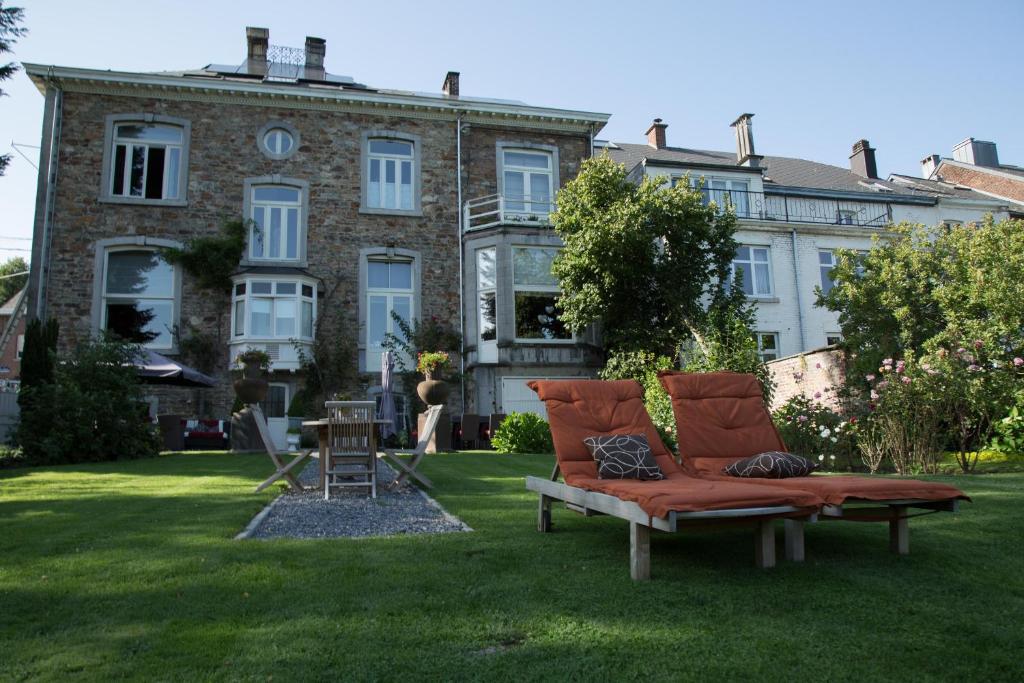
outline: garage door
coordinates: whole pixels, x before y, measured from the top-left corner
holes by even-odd
[[[529,377],[504,377],[502,381],[502,407],[504,413],[518,412],[523,413],[527,412],[535,414],[547,420],[545,405],[537,396],[525,383],[534,379],[552,380],[557,379],[580,379],[567,377],[545,377],[541,378]]]

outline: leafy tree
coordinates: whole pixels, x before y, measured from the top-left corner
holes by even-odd
[[[0,55],[11,52],[17,38],[26,34],[27,30],[19,25],[23,21],[24,13],[22,8],[12,7],[4,7],[4,2],[0,0]],[[4,64],[0,64],[0,81],[11,78],[17,71],[19,67],[14,62]],[[0,176],[3,175],[10,160],[10,154],[0,156]],[[4,91],[0,88],[0,96],[6,95]]]
[[[604,156],[584,161],[580,174],[558,193],[558,209],[553,215],[554,226],[566,246],[552,266],[563,290],[558,303],[563,321],[575,331],[595,322],[602,322],[605,347],[609,352],[642,350],[673,356],[678,343],[697,330],[706,316],[705,304],[730,298],[728,280],[736,245],[734,239],[735,215],[714,205],[704,205],[701,194],[684,182],[668,187],[662,179],[645,178],[638,184],[629,179],[625,167]]]
[[[25,259],[19,256],[12,258],[0,265],[0,277],[4,276],[13,275],[17,273],[26,273],[22,275],[0,279],[0,303],[5,302],[27,285],[29,266]]]

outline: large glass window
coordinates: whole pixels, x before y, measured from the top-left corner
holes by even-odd
[[[118,250],[107,252],[103,280],[103,304],[101,325],[103,329],[125,340],[158,349],[168,349],[172,347],[175,316],[175,279],[174,268],[160,257],[159,252],[152,250]]]
[[[827,295],[831,290],[834,284],[831,274],[832,270],[837,264],[833,250],[819,250],[819,261],[821,288],[822,292]]]
[[[553,209],[552,198],[553,194],[552,179],[552,155],[546,152],[519,150],[503,150],[503,190],[506,211],[548,215]]]
[[[558,317],[557,300],[560,293],[557,280],[550,270],[558,252],[558,248],[532,247],[513,247],[513,283],[515,306],[515,337],[522,340],[563,341],[572,340],[573,336]]]
[[[235,283],[233,293],[232,338],[289,339],[312,340],[315,321],[315,289],[312,284],[296,280],[254,279]]]
[[[400,326],[394,320],[393,313],[408,323],[414,316],[413,263],[407,260],[369,260],[367,264],[366,301],[366,325],[367,343],[366,368],[375,370],[381,366],[380,355],[384,349],[383,344],[388,333],[406,342]],[[403,359],[408,367],[412,359]]]
[[[749,296],[769,297],[772,293],[770,258],[770,251],[769,247],[740,246],[732,263],[732,276],[735,281],[737,274],[742,274],[742,290]]]
[[[181,126],[133,122],[129,123],[115,123],[113,127],[110,178],[110,194],[115,197],[132,197],[146,199],[179,199],[183,196],[182,187],[184,180],[184,132]]]
[[[415,145],[409,141],[371,138],[368,142],[367,195],[367,204],[368,208],[410,210],[414,209],[414,163]]]
[[[496,305],[497,276],[496,263],[496,251],[495,247],[491,247],[476,250],[477,262],[478,333],[479,339],[478,358],[479,362],[497,362],[497,351],[496,340],[497,336]]]
[[[298,187],[282,185],[256,185],[251,188],[250,207],[251,220],[249,246],[249,257],[255,260],[299,260],[302,219],[302,192]]]

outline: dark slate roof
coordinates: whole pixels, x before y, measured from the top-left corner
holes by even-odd
[[[845,168],[804,159],[776,156],[764,156],[761,163],[766,191],[773,187],[805,188],[828,191],[889,193],[907,196],[941,196],[983,199],[989,198],[970,189],[935,181],[928,181],[907,176],[891,175],[889,180],[864,178]],[[599,148],[605,150],[614,161],[623,163],[629,171],[646,160],[648,164],[656,165],[660,162],[683,165],[708,166],[720,166],[724,170],[749,170],[737,164],[735,153],[674,147],[656,149],[646,144],[596,142]]]

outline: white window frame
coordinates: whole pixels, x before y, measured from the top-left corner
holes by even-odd
[[[367,185],[366,202],[367,208],[385,211],[413,211],[415,206],[416,184],[415,164],[416,158],[416,144],[409,140],[381,137],[370,137],[368,141],[365,172],[367,176]],[[395,154],[383,152],[373,152],[372,147],[375,142],[379,142],[409,145],[410,155]],[[387,205],[386,190],[390,184],[386,180],[386,164],[393,161],[395,170],[394,189],[395,205]],[[403,168],[408,164],[410,193],[407,206],[402,205]],[[372,180],[371,170],[376,161],[378,164],[378,189],[376,198],[370,184]]]
[[[409,297],[409,315],[407,320],[410,325],[417,319],[416,274],[416,266],[413,259],[401,257],[389,257],[385,255],[375,255],[367,258],[363,284],[365,289],[363,303],[365,307],[366,323],[363,341],[366,349],[366,371],[379,372],[381,367],[380,357],[384,350],[384,346],[373,343],[371,339],[371,301],[373,297],[385,296],[386,323],[385,332],[397,336],[401,332],[392,316],[395,297]],[[410,285],[408,289],[390,287],[386,288],[371,287],[369,283],[369,273],[370,263],[399,263],[408,264],[410,268]],[[412,368],[415,364],[413,358],[403,358],[406,367]]]
[[[750,181],[730,178],[711,176],[702,176],[696,179],[691,176],[690,185],[701,192],[705,205],[714,202],[719,209],[723,211],[730,205],[734,207],[738,217],[751,217],[750,206]],[[733,193],[739,193],[736,198],[742,201],[735,201]],[[703,187],[699,184],[703,180]]]
[[[309,206],[309,183],[304,180],[276,175],[245,178],[244,185],[243,214],[249,223],[247,227],[246,245],[242,265],[286,264],[290,266],[307,267],[307,245]],[[279,247],[281,251],[278,257],[269,257],[269,211],[265,211],[265,227],[267,232],[263,256],[254,256],[254,213],[256,208],[255,193],[258,188],[281,187],[298,191],[298,204],[260,200],[257,206],[269,208],[275,207],[283,209],[280,242]],[[287,258],[287,223],[285,209],[297,208],[297,234],[296,257]]]
[[[828,294],[834,285],[834,281],[830,275],[831,270],[835,268],[837,264],[835,252],[833,249],[818,249],[818,260],[820,275],[821,289],[824,294]],[[826,264],[821,261],[822,255],[827,253],[830,258],[830,264]]]
[[[187,200],[191,125],[188,119],[144,113],[108,115],[105,120],[103,163],[101,173],[100,200],[104,202],[172,206],[187,206]],[[173,197],[166,196],[173,177],[168,172],[171,165],[171,154],[165,154],[163,184],[160,198],[148,198],[144,197],[148,165],[144,171],[143,195],[119,194],[114,193],[116,151],[117,145],[126,145],[122,184],[122,189],[130,185],[132,148],[136,146],[144,147],[147,160],[151,146],[179,150],[178,173],[173,181],[178,193]],[[120,140],[115,136],[119,125],[158,126],[180,130],[181,142],[177,144],[149,142],[128,139]]]
[[[555,176],[554,167],[556,159],[553,153],[545,149],[538,149],[511,147],[502,147],[500,161],[501,171],[502,195],[504,203],[504,212],[512,214],[528,214],[546,216],[553,212],[555,197]],[[512,153],[528,154],[546,157],[548,165],[545,172],[535,167],[519,166],[506,163],[506,155]],[[523,175],[523,187],[524,193],[522,197],[511,198],[505,185],[505,176],[507,172],[519,173]],[[544,175],[547,179],[548,201],[535,201],[532,196],[532,179],[533,175]],[[519,204],[520,208],[512,208]]]
[[[147,348],[156,350],[171,351],[175,350],[174,330],[177,326],[180,306],[180,276],[178,267],[170,264],[172,275],[170,296],[137,296],[130,294],[111,294],[106,292],[110,255],[128,252],[152,252],[159,255],[159,250],[151,247],[131,245],[103,249],[102,267],[98,284],[99,296],[99,331],[107,331],[107,306],[109,301],[169,301],[171,305],[171,327],[168,331],[168,343],[161,345],[155,341],[141,345]]]
[[[552,294],[557,298],[562,292],[557,285],[525,285],[516,283],[515,270],[515,252],[519,249],[537,249],[547,251],[560,252],[563,248],[543,245],[517,244],[511,246],[512,292],[512,323],[516,343],[529,344],[574,344],[577,340],[574,332],[566,326],[570,334],[569,338],[563,339],[523,338],[518,336],[518,329],[516,329],[516,314],[515,309],[517,292],[526,292]]]
[[[361,137],[361,158],[360,162],[361,198],[360,213],[414,216],[422,216],[422,201],[421,197],[422,177],[421,173],[423,150],[421,136],[401,131],[376,129],[363,131]],[[376,206],[370,206],[370,171],[372,159],[387,160],[396,160],[396,199],[400,197],[401,179],[401,161],[411,161],[411,207],[407,208]],[[374,153],[370,153],[370,141],[398,142],[411,145],[412,157]],[[383,179],[385,171],[382,162],[380,191],[383,195],[384,186]]]
[[[290,278],[253,274],[235,279],[232,285],[232,296],[230,316],[231,322],[231,343],[247,341],[285,342],[292,340],[312,342],[316,331],[317,313],[317,289],[315,280],[307,278]],[[271,333],[267,335],[256,335],[251,332],[252,302],[257,299],[262,300],[269,299],[271,303],[270,321]],[[281,335],[277,334],[277,309],[278,301],[292,301],[295,306],[295,334]],[[311,304],[311,314],[310,335],[303,334],[303,304]],[[271,293],[253,293],[253,283],[271,283]],[[295,294],[278,293],[279,284],[295,284]],[[240,330],[238,317],[239,303],[242,307],[242,325]],[[311,290],[308,295],[303,292],[303,286]],[[238,288],[244,284],[244,292],[240,293]]]
[[[286,184],[260,183],[248,187],[249,199],[249,208],[248,217],[250,221],[248,243],[248,258],[252,261],[300,261],[302,249],[304,213],[303,213],[302,188]],[[274,200],[256,200],[257,191],[269,188],[281,188],[296,192],[295,202]],[[269,217],[273,208],[281,211],[280,232],[277,246],[279,251],[278,256],[271,256],[270,225]],[[287,256],[288,241],[287,220],[288,211],[296,211],[296,240],[294,257]],[[255,253],[257,245],[256,234],[256,212],[259,208],[263,210],[263,241],[262,248],[263,254],[259,255]]]
[[[749,280],[752,293],[745,296],[752,299],[774,298],[774,276],[773,272],[771,247],[766,245],[746,244],[741,244],[737,247],[750,249],[750,259],[741,261],[735,254],[730,264],[730,282],[735,280],[736,263],[742,263],[745,267],[745,278]],[[758,264],[767,263],[768,275],[768,292],[757,292],[757,280],[754,274],[754,263]],[[754,250],[765,250],[767,261],[754,261]]]
[[[833,344],[828,340],[833,339],[837,340],[833,343],[837,344],[842,342],[843,338],[842,334],[839,332],[826,332],[825,335],[826,346]]]
[[[758,355],[762,361],[767,362],[773,360],[778,360],[781,356],[779,349],[779,334],[776,332],[763,332],[757,331],[755,335],[757,342]],[[774,342],[774,349],[764,349],[764,337],[772,337]],[[764,357],[770,355],[775,356],[769,359]]]
[[[481,363],[496,363],[498,359],[497,346],[498,320],[498,268],[497,263],[498,251],[495,245],[478,248],[475,252],[476,256],[477,292],[476,300],[477,320],[477,339],[478,343],[477,360]],[[482,336],[484,325],[482,299],[485,294],[493,295],[495,308],[494,331],[494,339],[484,340]],[[491,252],[494,265],[494,283],[489,286],[484,286],[481,280],[481,272],[480,263],[483,252]]]
[[[285,160],[290,158],[296,154],[300,145],[300,137],[298,129],[290,123],[285,121],[270,121],[260,128],[257,134],[256,139],[258,148],[263,155],[272,160]],[[284,132],[290,135],[292,142],[291,147],[286,151],[282,152],[271,148],[267,143],[267,135],[278,130]]]

